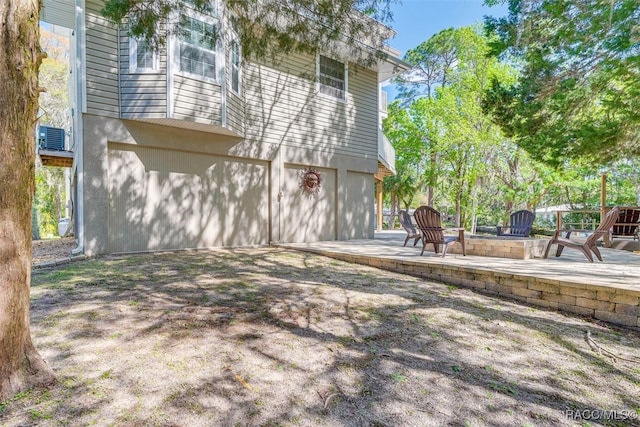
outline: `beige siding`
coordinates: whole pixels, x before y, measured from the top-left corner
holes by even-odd
[[[242,98],[228,90],[227,93],[227,127],[240,135],[244,135],[244,125],[245,119],[244,102]]]
[[[370,174],[358,173],[349,171],[347,174],[347,183],[346,206],[344,218],[347,235],[345,237],[349,239],[358,239],[373,238],[374,228],[374,200],[375,196],[374,177]]]
[[[118,104],[118,81],[117,32],[115,26],[99,15],[103,3],[91,0],[86,2],[86,49],[87,113],[115,117],[119,117]]]
[[[175,75],[174,80],[174,110],[173,117],[177,119],[189,120],[201,123],[216,125],[221,125],[222,96],[220,84],[211,83],[192,78],[179,75]]]
[[[143,251],[163,249],[258,245],[268,244],[269,237],[268,224],[268,163],[243,159],[138,146],[128,144],[110,143],[108,151],[109,161],[109,252]]]
[[[167,102],[166,51],[163,47],[158,54],[159,67],[157,72],[130,72],[130,48],[129,43],[130,39],[126,31],[120,31],[120,71],[121,75],[120,82],[121,112],[121,117],[130,119],[143,118],[157,119],[167,117]]]
[[[336,171],[331,169],[316,169],[321,172],[323,180],[319,194],[314,197],[310,197],[299,188],[300,178],[300,171],[305,168],[297,166],[289,166],[284,168],[283,192],[284,196],[281,202],[283,209],[283,215],[280,220],[283,231],[282,242],[308,242],[330,240],[336,240],[337,236],[336,207]]]
[[[316,61],[314,57],[297,55],[278,65],[266,65],[250,64],[245,67],[244,93],[247,106],[246,120],[248,138],[259,138],[264,134],[267,142],[295,147],[310,147],[323,152],[373,158],[377,155],[377,122],[378,118],[377,93],[378,88],[376,74],[370,70],[356,69],[356,65],[350,64],[347,100],[343,102],[317,94],[315,85]]]
[[[57,25],[72,29],[75,28],[75,0],[43,0],[42,7],[40,14],[40,20],[55,25]]]

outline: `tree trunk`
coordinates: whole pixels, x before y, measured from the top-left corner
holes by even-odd
[[[0,401],[4,401],[16,393],[36,385],[51,384],[54,379],[52,371],[36,350],[31,340],[29,321],[29,302],[31,271],[31,235],[32,207],[35,185],[35,128],[38,106],[38,71],[42,59],[39,43],[39,0],[1,0],[0,7],[0,95],[3,105],[0,109],[0,193],[0,286]]]

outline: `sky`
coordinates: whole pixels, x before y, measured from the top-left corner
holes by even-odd
[[[448,28],[455,28],[483,22],[483,16],[488,15],[499,17],[507,15],[507,6],[503,5],[492,7],[483,6],[483,0],[402,0],[402,4],[396,4],[392,5],[393,20],[390,24],[398,34],[387,43],[401,52],[400,58],[409,50],[416,47],[421,43],[441,31]],[[394,99],[396,92],[392,85],[384,88],[389,94],[389,101]]]

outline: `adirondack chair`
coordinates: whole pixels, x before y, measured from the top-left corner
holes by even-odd
[[[407,235],[403,246],[406,246],[407,242],[412,238],[414,238],[414,247],[422,237],[421,233],[416,229],[411,219],[411,215],[405,210],[400,210],[398,214],[399,219],[400,223],[404,229],[407,233]]]
[[[442,257],[445,257],[449,245],[458,241],[462,246],[462,253],[466,256],[464,237],[464,228],[448,228],[446,229],[442,227],[441,216],[438,211],[428,206],[420,206],[414,213],[414,217],[416,221],[417,227],[420,231],[422,235],[423,247],[420,255],[423,255],[425,249],[428,243],[433,244],[435,253],[438,254],[440,245],[444,245]],[[444,231],[457,231],[457,235],[445,235]]]
[[[638,231],[640,224],[640,208],[635,208],[621,207],[619,217],[612,229],[612,237],[633,237],[633,240],[639,239]]]
[[[535,213],[528,210],[520,210],[510,214],[510,225],[507,227],[497,226],[497,235],[501,236],[526,237],[530,236],[535,218]]]
[[[618,219],[620,208],[615,206],[611,211],[609,211],[597,229],[582,243],[570,240],[570,236],[572,232],[589,232],[592,230],[556,230],[554,236],[548,243],[545,250],[544,256],[545,260],[548,256],[550,248],[553,244],[557,244],[556,258],[561,256],[564,247],[580,250],[585,255],[589,262],[593,262],[592,251],[601,262],[603,260],[599,250],[596,245],[597,241],[602,238],[611,231],[614,224]],[[562,233],[566,233],[563,238]]]

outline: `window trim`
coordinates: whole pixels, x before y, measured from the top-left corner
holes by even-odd
[[[317,81],[316,86],[316,90],[319,96],[329,99],[332,99],[341,102],[346,103],[348,96],[348,63],[343,61],[321,53],[318,53],[316,57],[316,77]],[[320,80],[321,75],[320,70],[320,60],[321,56],[326,58],[343,64],[344,70],[344,82],[343,97],[341,98],[325,93],[321,92],[321,87],[327,85],[323,85]]]
[[[242,51],[238,36],[233,29],[230,33],[229,54],[229,85],[231,92],[238,96],[241,96],[242,90]],[[236,44],[238,51],[238,62],[237,66],[233,63],[233,48]],[[238,83],[237,91],[233,87],[233,81],[234,67],[236,67]]]
[[[139,40],[133,37],[129,37],[129,72],[142,74],[149,73],[159,73],[159,57],[158,52],[152,51],[153,58],[152,59],[152,67],[139,67],[137,57]]]
[[[222,67],[220,49],[220,36],[216,41],[214,48],[211,49],[184,42],[177,33],[173,37],[174,41],[172,55],[173,59],[172,64],[176,75],[192,78],[198,80],[217,84],[221,84],[221,71]],[[183,43],[203,51],[212,52],[215,56],[215,64],[214,77],[206,76],[181,70],[181,60],[180,51]],[[205,15],[194,10],[190,9],[182,13],[186,16],[212,26],[219,28],[219,19],[217,10],[214,6],[214,11],[215,15]]]

